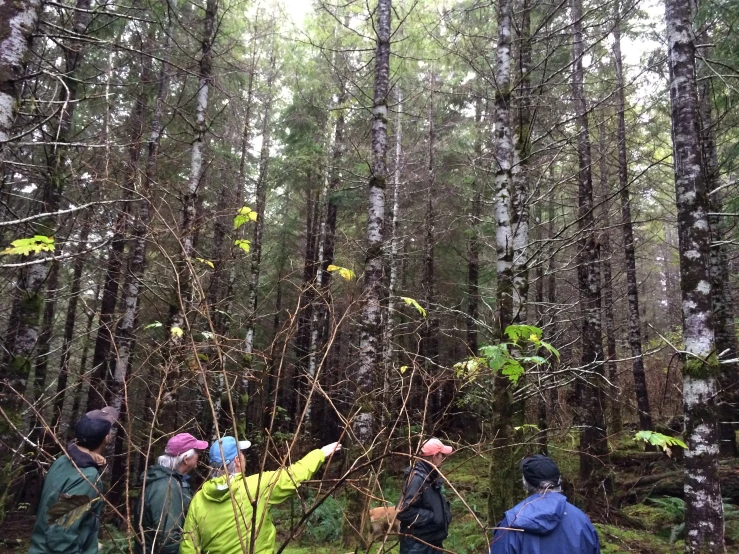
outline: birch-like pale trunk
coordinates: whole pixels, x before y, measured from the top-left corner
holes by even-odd
[[[388,145],[387,136],[391,23],[392,0],[378,0],[375,16],[376,47],[375,52],[374,83],[371,138],[371,161],[368,196],[367,249],[364,277],[362,324],[360,336],[359,358],[354,374],[354,380],[359,396],[358,402],[361,407],[353,426],[357,440],[364,444],[369,443],[374,437],[376,410],[374,406],[376,393],[375,388],[380,359],[382,335],[382,311],[383,235],[386,187],[388,174],[386,161]]]
[[[495,163],[494,216],[497,224],[496,235],[497,281],[497,322],[499,326],[496,338],[502,343],[506,340],[504,332],[507,326],[513,323],[513,283],[512,274],[513,252],[513,232],[511,218],[511,167],[514,147],[512,138],[510,106],[511,98],[511,47],[512,13],[511,0],[500,0],[498,4],[498,32],[495,80],[497,87],[495,98],[496,115],[495,119],[494,146]],[[489,482],[488,517],[490,522],[498,522],[513,503],[515,493],[517,489],[517,468],[513,458],[512,399],[511,384],[507,377],[497,373],[494,378],[492,434],[495,438],[491,459]]]
[[[513,245],[512,274],[513,316],[515,323],[527,323],[527,302],[529,286],[529,263],[527,246],[529,241],[529,208],[530,196],[529,183],[531,176],[528,171],[533,118],[532,97],[530,76],[531,66],[531,35],[530,0],[522,0],[522,17],[520,31],[519,65],[520,83],[518,93],[518,120],[511,172],[512,189],[511,200],[511,223],[513,235],[512,241]]]
[[[14,2],[4,1],[0,6],[0,174],[4,174],[4,145],[10,139],[15,117],[16,103],[20,93],[20,87],[24,76],[26,56],[30,49],[33,34],[36,28],[40,10],[42,4],[41,0],[22,0]]]
[[[690,553],[724,553],[724,519],[718,468],[719,442],[716,399],[717,381],[720,370],[715,350],[709,253],[710,239],[707,187],[701,165],[701,149],[699,129],[699,111],[695,75],[695,35],[692,22],[691,0],[665,0],[665,13],[670,81],[671,116],[680,259],[684,351],[681,355],[683,378],[683,406],[685,422],[685,437],[688,448],[685,454],[685,552]]]
[[[398,258],[399,244],[398,240],[400,207],[400,183],[403,160],[402,139],[403,97],[401,87],[396,85],[396,96],[397,102],[395,128],[395,153],[393,177],[393,187],[388,258],[387,264],[389,273],[387,297],[387,308],[383,341],[383,397],[385,406],[391,409],[390,392],[390,378],[394,356],[394,333],[396,300],[395,296],[398,286]]]
[[[588,122],[588,110],[585,96],[583,64],[584,43],[582,29],[582,0],[571,0],[571,15],[573,38],[573,52],[572,88],[577,127],[578,175],[578,284],[581,315],[581,366],[587,373],[579,376],[576,385],[576,423],[581,426],[580,443],[580,477],[586,487],[595,488],[597,470],[608,451],[604,411],[604,397],[602,388],[603,362],[603,353],[601,329],[601,295],[598,245],[596,241],[593,208],[592,161]]]
[[[615,22],[613,33],[614,41],[613,48],[617,82],[616,96],[618,117],[618,133],[617,137],[619,168],[619,182],[623,243],[626,268],[627,294],[629,321],[629,343],[631,351],[632,365],[640,428],[646,430],[653,429],[643,358],[638,283],[636,269],[636,263],[628,175],[628,165],[626,148],[625,99],[623,65],[621,51],[621,19],[619,0],[615,0]]]
[[[621,432],[623,427],[618,370],[614,312],[612,265],[612,252],[610,236],[610,192],[607,162],[606,127],[602,120],[598,125],[599,131],[598,149],[600,188],[602,206],[600,216],[600,232],[603,304],[603,326],[605,331],[606,347],[606,364],[608,379],[611,385],[609,393],[610,417],[608,424],[608,428],[611,433]]]
[[[738,351],[726,245],[725,241],[730,240],[731,227],[725,217],[709,216],[711,235],[710,257],[711,291],[716,352],[724,359],[736,359]],[[712,81],[708,76],[712,74],[707,61],[711,49],[708,31],[705,26],[697,32],[697,43],[701,45],[696,62],[697,75],[701,78],[698,90],[700,109],[700,130],[703,168],[709,199],[709,211],[716,214],[723,212],[724,207],[715,137],[712,104]],[[719,413],[720,454],[735,457],[739,456],[735,434],[736,424],[739,413],[737,409],[739,380],[739,368],[737,363],[722,363],[719,378],[720,389],[719,402]],[[697,0],[694,9],[697,14],[698,4]]]

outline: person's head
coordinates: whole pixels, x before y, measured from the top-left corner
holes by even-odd
[[[549,492],[561,492],[561,474],[559,469],[555,462],[549,457],[539,454],[535,454],[522,460],[520,464],[524,489],[530,494]]]
[[[437,438],[430,438],[421,446],[421,456],[437,467],[441,465],[445,458],[453,452],[453,448],[451,446],[445,445]]]
[[[242,451],[248,449],[251,445],[250,441],[246,440],[242,441],[237,441],[233,436],[225,436],[211,445],[209,453],[212,476],[226,475],[233,475],[242,471],[245,465],[245,458]]]
[[[205,450],[209,444],[205,441],[198,440],[189,433],[180,433],[170,438],[165,448],[165,453],[158,458],[158,464],[163,467],[177,471],[181,474],[185,475],[197,467],[199,456],[199,450]]]
[[[92,452],[102,453],[109,442],[111,437],[111,431],[118,419],[118,411],[114,408],[106,406],[100,409],[89,411],[79,419],[75,426],[75,436],[77,445]]]

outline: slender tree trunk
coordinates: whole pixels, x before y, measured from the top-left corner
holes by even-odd
[[[165,363],[167,389],[164,397],[162,421],[167,429],[176,428],[179,394],[179,350],[183,343],[184,332],[189,331],[190,323],[187,318],[192,304],[193,289],[191,267],[197,233],[197,216],[199,201],[199,191],[205,175],[204,152],[206,145],[206,119],[212,75],[212,51],[218,12],[218,0],[207,0],[205,10],[199,67],[199,79],[196,99],[195,136],[191,147],[190,170],[187,189],[183,201],[183,211],[179,237],[181,249],[176,282],[169,314],[169,358]]]
[[[533,118],[532,103],[532,94],[530,80],[531,61],[530,0],[522,0],[522,20],[520,30],[519,70],[520,78],[518,101],[518,121],[517,138],[513,154],[513,161],[511,169],[512,194],[511,199],[511,223],[513,235],[513,255],[512,264],[513,315],[515,323],[527,323],[527,303],[529,284],[529,262],[528,258],[529,226],[529,183],[530,177],[528,169]]]
[[[616,22],[613,30],[614,42],[614,58],[616,67],[617,87],[616,95],[618,115],[618,134],[617,138],[619,165],[619,183],[621,207],[623,242],[626,265],[627,295],[629,314],[629,342],[631,350],[632,364],[640,428],[646,430],[653,429],[642,351],[641,325],[639,307],[639,298],[633,230],[630,206],[630,196],[628,178],[628,166],[626,148],[625,101],[624,80],[621,50],[621,35],[620,28],[621,20],[619,0],[615,0]]]
[[[668,47],[668,60],[671,72],[670,89],[675,178],[680,254],[681,291],[683,311],[683,406],[685,421],[685,435],[688,448],[685,455],[686,553],[718,553],[724,551],[724,518],[718,469],[719,441],[716,400],[717,380],[720,371],[715,349],[709,266],[710,232],[707,216],[709,206],[705,181],[701,166],[701,150],[699,130],[699,108],[696,94],[694,29],[692,25],[691,0],[666,0],[665,16]]]
[[[87,361],[91,343],[88,339],[94,322],[100,298],[100,286],[98,285],[95,290],[92,306],[87,308],[87,319],[84,336],[84,344],[77,370],[78,377],[72,400],[72,406],[70,412],[70,417],[66,420],[68,429],[73,429],[78,419],[82,401],[86,396],[85,384],[89,385],[89,380],[84,378],[87,365]]]
[[[610,419],[608,423],[608,428],[611,433],[619,433],[623,427],[617,359],[614,312],[613,305],[612,251],[610,240],[610,203],[608,199],[610,192],[608,175],[607,158],[606,133],[605,125],[602,121],[599,125],[599,140],[598,147],[599,163],[600,191],[602,198],[602,208],[600,217],[602,230],[600,234],[602,273],[603,307],[603,324],[605,328],[607,357],[606,362],[608,379],[611,385],[609,394],[610,398]]]
[[[427,170],[428,188],[426,192],[426,205],[424,223],[425,233],[423,273],[421,287],[423,291],[427,314],[424,321],[420,351],[429,381],[430,406],[426,413],[429,418],[426,428],[433,430],[433,424],[441,414],[441,405],[440,398],[443,387],[443,376],[439,363],[439,318],[436,306],[435,273],[434,269],[435,259],[435,225],[436,213],[434,200],[436,173],[435,150],[436,134],[434,118],[434,96],[435,78],[432,71],[429,78],[430,96],[428,102],[428,133]]]
[[[467,278],[468,290],[467,323],[467,347],[469,355],[478,355],[478,326],[480,295],[479,286],[480,225],[482,216],[482,172],[475,169],[475,180],[473,184],[474,189],[470,217],[470,237],[468,241],[468,274]],[[476,138],[475,143],[475,167],[482,163],[483,130],[482,121],[482,99],[477,97],[475,105]]]
[[[371,158],[367,231],[367,249],[364,279],[364,301],[358,361],[354,373],[354,381],[359,395],[358,404],[363,407],[354,421],[354,429],[357,439],[365,445],[375,438],[374,430],[376,425],[374,404],[375,390],[382,336],[382,310],[381,306],[382,290],[384,213],[387,176],[387,135],[391,24],[392,0],[378,0],[375,21],[376,42],[375,57],[372,128],[371,133]]]
[[[497,271],[497,340],[505,342],[505,329],[514,322],[513,305],[513,232],[511,220],[511,166],[514,146],[512,141],[510,116],[511,86],[511,0],[500,0],[498,4],[498,34],[495,79],[497,86],[495,97],[496,116],[494,142],[495,160],[495,188],[494,213],[497,225],[496,236]],[[512,420],[513,408],[511,384],[507,377],[496,372],[494,379],[493,404],[494,417],[492,428],[494,449],[491,456],[488,508],[489,523],[494,524],[498,522],[513,503],[518,479],[514,457]]]
[[[85,257],[83,253],[87,246],[91,225],[89,215],[84,221],[80,235],[80,240],[76,258],[74,263],[64,328],[64,334],[61,352],[61,358],[54,405],[54,411],[51,428],[55,429],[60,421],[66,393],[70,368],[71,349],[74,336],[77,309],[81,288],[81,278],[85,263]]]
[[[579,168],[578,177],[578,230],[580,236],[578,242],[578,283],[582,322],[581,332],[582,350],[581,365],[587,374],[579,376],[576,386],[577,423],[582,426],[580,438],[580,476],[585,487],[593,489],[598,485],[595,481],[597,471],[603,457],[608,455],[604,411],[604,401],[601,377],[603,373],[603,354],[601,328],[601,296],[598,246],[595,239],[595,229],[593,209],[593,192],[591,166],[592,159],[588,125],[588,111],[585,98],[583,65],[582,0],[572,0],[571,13],[573,32],[573,58],[572,89],[577,121],[577,141]]]

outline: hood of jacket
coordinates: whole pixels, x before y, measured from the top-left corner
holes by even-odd
[[[174,477],[181,481],[183,477],[179,472],[164,467],[156,463],[155,465],[149,466],[146,471],[144,477],[148,483],[150,483],[162,479],[169,479],[170,477]]]
[[[531,533],[541,535],[547,534],[560,525],[567,502],[565,496],[560,493],[548,492],[544,494],[535,494],[529,497],[510,510],[506,512],[508,526],[524,530]]]
[[[70,443],[67,448],[68,456],[73,463],[79,468],[94,467],[99,469],[106,464],[106,460],[102,455],[92,452],[85,448],[81,447],[74,443]]]
[[[237,474],[229,477],[227,482],[227,476],[220,476],[209,480],[204,483],[201,490],[203,495],[209,500],[215,502],[223,502],[230,499],[229,486],[228,481],[230,483],[231,487],[235,487],[238,483],[244,479],[243,474]],[[239,484],[238,486],[244,486]]]
[[[420,459],[415,462],[414,465],[406,468],[404,472],[406,479],[412,471],[424,479],[422,480],[432,483],[438,478],[438,472],[432,465],[424,460]]]

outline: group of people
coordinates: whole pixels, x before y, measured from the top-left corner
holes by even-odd
[[[341,450],[342,445],[336,442],[315,450],[287,467],[246,476],[244,451],[252,444],[227,435],[209,444],[187,433],[181,433],[169,438],[163,455],[145,473],[140,494],[133,509],[132,522],[137,537],[134,547],[136,554],[273,554],[276,542],[276,531],[269,509],[293,496],[302,482],[310,479],[326,460]],[[118,420],[118,412],[110,406],[84,414],[75,427],[75,439],[52,465],[46,477],[28,554],[97,554],[100,517],[103,507],[100,480],[106,461],[103,455],[111,439],[111,431]],[[490,550],[491,554],[581,553],[592,554],[600,552],[597,533],[585,514],[569,503],[561,493],[561,478],[558,468],[550,458],[536,454],[521,463],[524,485],[531,495],[508,512],[496,528]],[[454,449],[433,437],[423,444],[417,461],[406,470],[397,516],[400,523],[400,554],[430,554],[442,552],[452,516],[449,502],[444,493],[444,478],[438,469]],[[200,454],[209,449],[210,477],[194,495],[188,483],[189,475],[197,466]],[[72,497],[86,499],[73,517],[50,517],[49,508]]]

